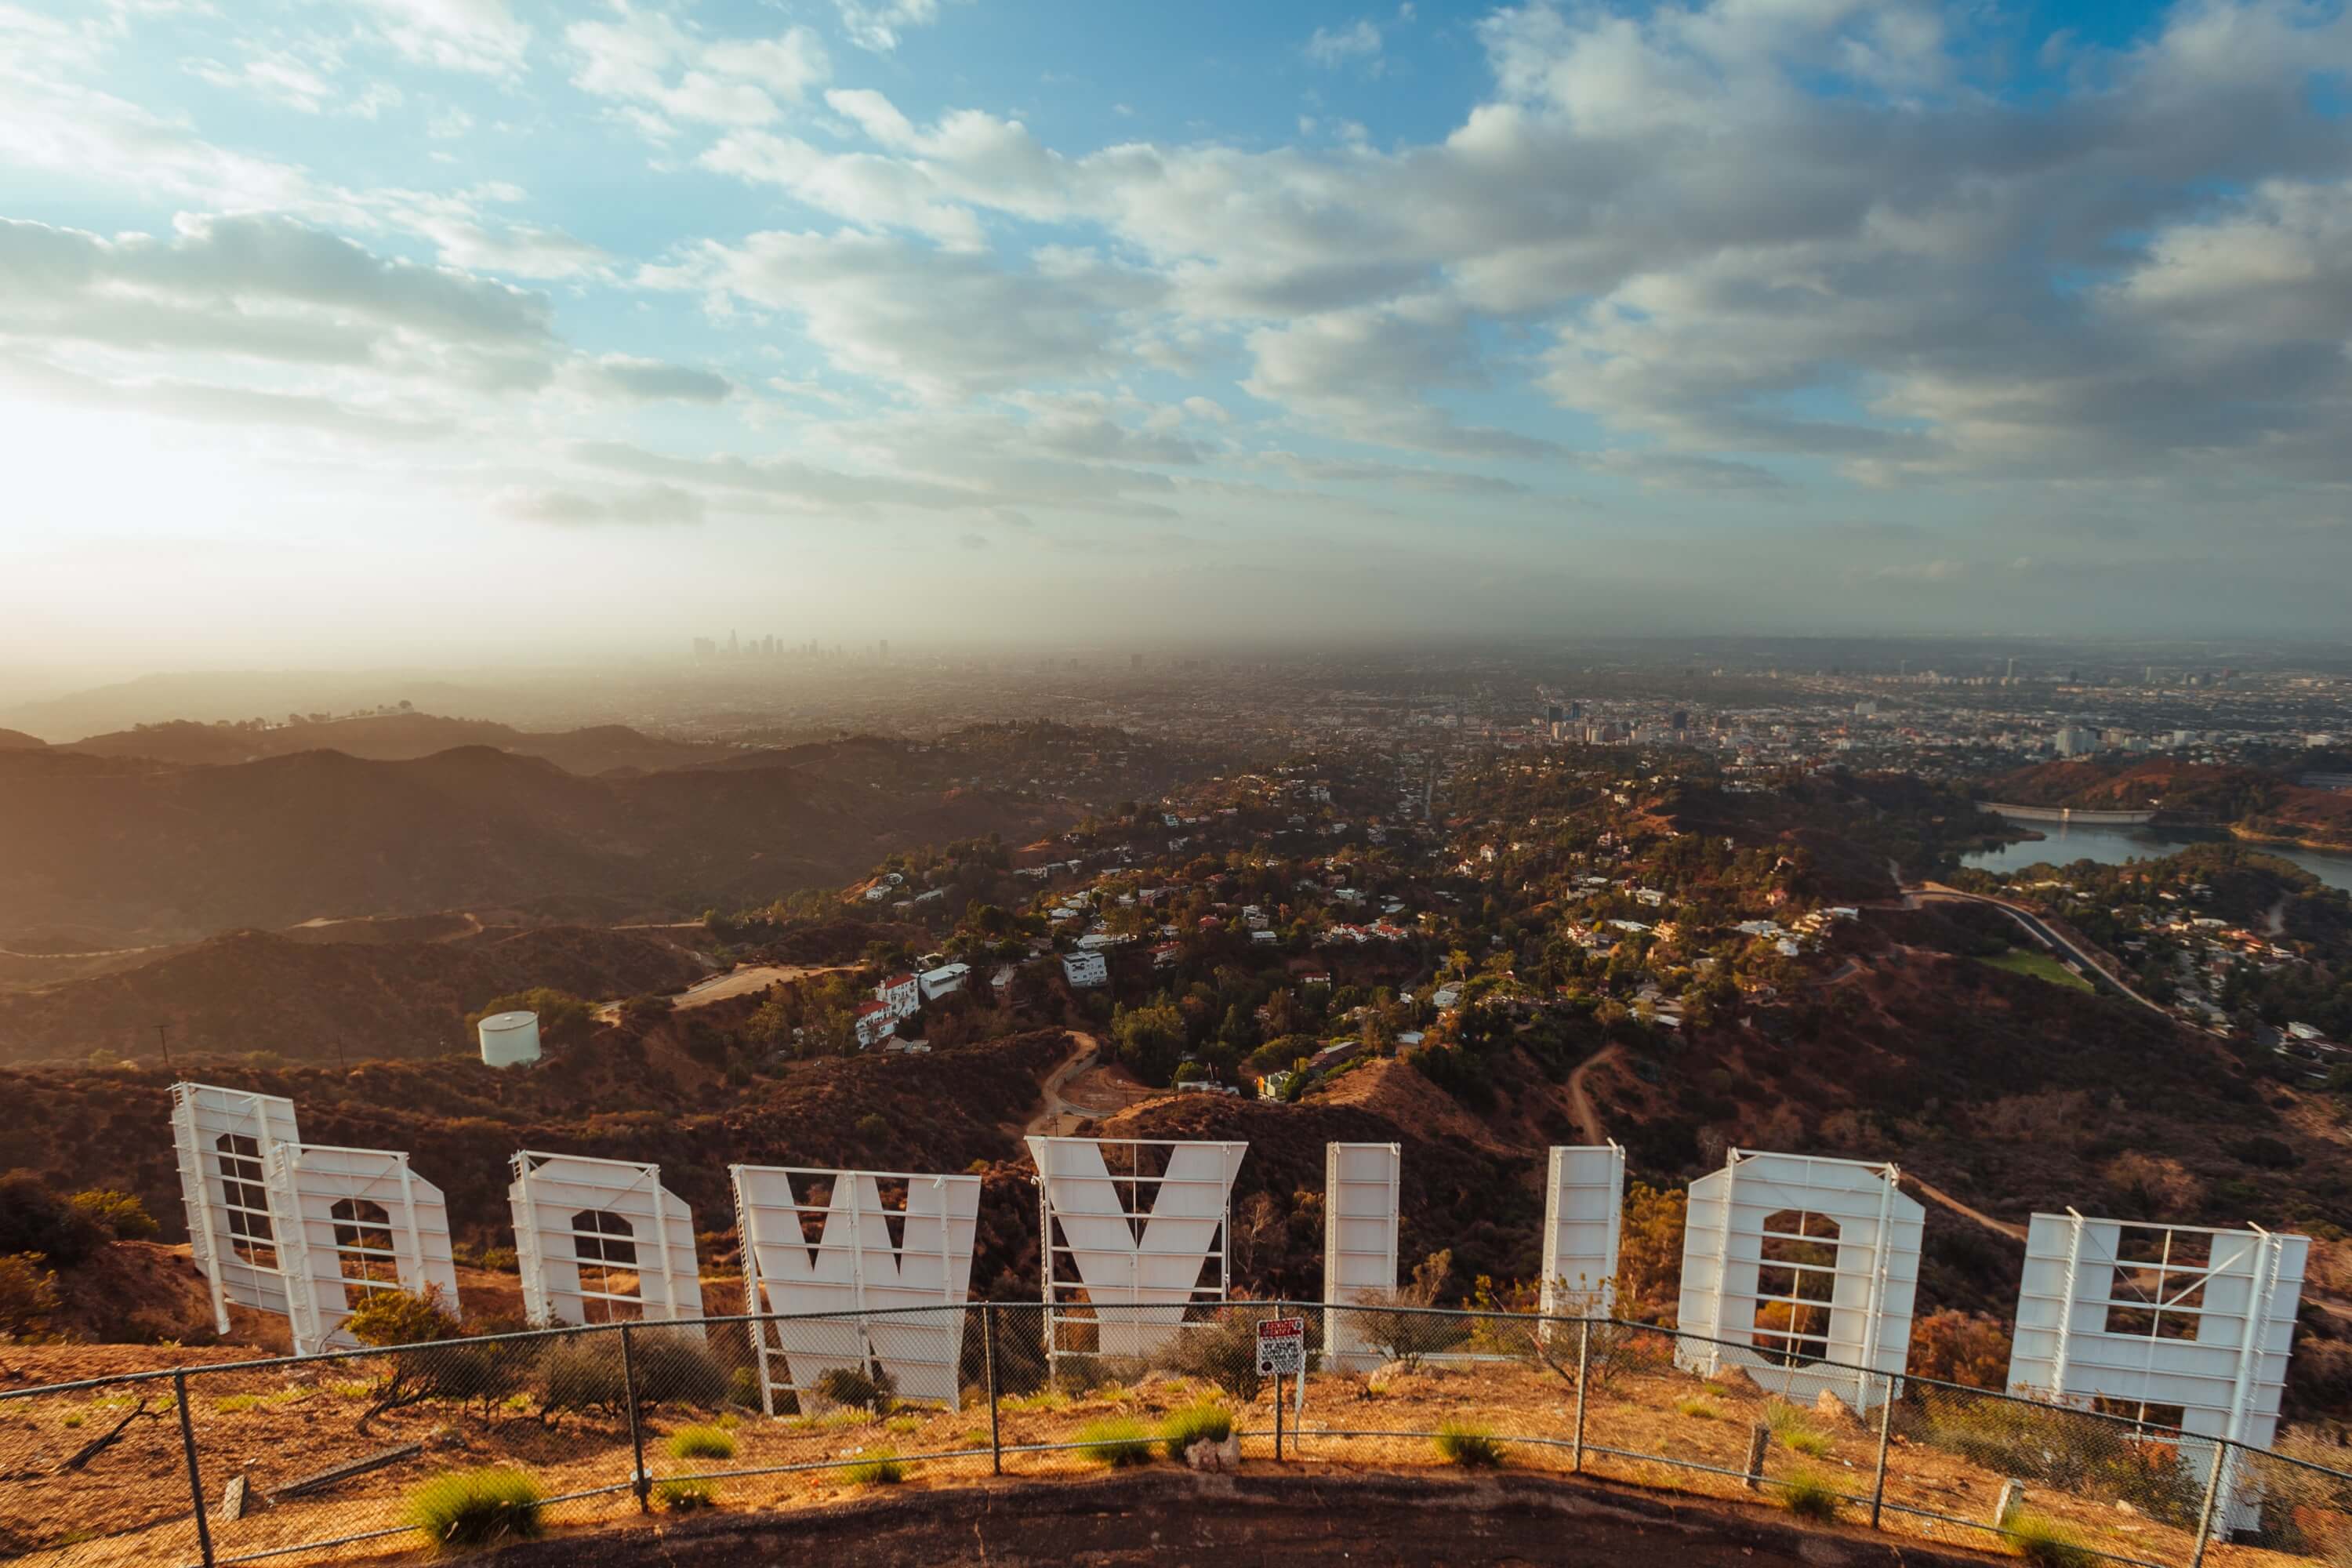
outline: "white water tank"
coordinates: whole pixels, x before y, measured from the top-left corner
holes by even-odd
[[[483,1017],[478,1028],[482,1062],[497,1068],[536,1062],[541,1055],[538,1015],[530,1011],[511,1011]]]

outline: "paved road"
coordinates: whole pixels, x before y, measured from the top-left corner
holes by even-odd
[[[2090,949],[2071,940],[2030,910],[2000,899],[1970,893],[1928,881],[1916,889],[1906,889],[1906,897],[1915,897],[1923,903],[1936,901],[1974,902],[2002,910],[2051,949],[2073,956],[2094,984],[2118,994],[2168,1022],[2178,1022],[2170,1013],[2102,967]]]

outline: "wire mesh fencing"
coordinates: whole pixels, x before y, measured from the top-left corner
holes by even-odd
[[[1490,1469],[1572,1475],[1744,1502],[2043,1563],[2255,1567],[2294,1558],[2352,1565],[2352,1475],[2330,1463],[2347,1451],[2290,1438],[2264,1452],[2116,1415],[1809,1359],[1639,1323],[1515,1313],[1233,1300],[1180,1305],[957,1303],[882,1311],[608,1324],[242,1363],[0,1393],[0,1558],[47,1564],[204,1564],[330,1559],[401,1538],[461,1550],[543,1531],[713,1510],[784,1510],[891,1487],[1021,1483],[1139,1465],[1292,1466],[1305,1470]],[[1299,1376],[1262,1363],[1261,1328],[1297,1318]]]

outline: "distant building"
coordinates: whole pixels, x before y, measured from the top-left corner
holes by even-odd
[[[922,997],[917,977],[911,973],[900,973],[886,979],[876,989],[876,999],[882,1004],[894,1022],[905,1019],[919,1010]]]
[[[1104,954],[1098,951],[1074,952],[1064,956],[1062,963],[1066,982],[1074,988],[1091,988],[1108,984],[1108,964]]]
[[[855,1015],[856,1037],[861,1048],[868,1048],[896,1034],[897,1019],[891,1016],[886,1005],[878,1000],[869,1000],[859,1005]]]
[[[927,1002],[961,991],[971,973],[971,965],[959,963],[943,965],[920,974],[919,983],[922,999]]]

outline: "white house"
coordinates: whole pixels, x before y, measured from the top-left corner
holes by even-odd
[[[897,1021],[889,1013],[886,1004],[878,1000],[871,1000],[859,1004],[855,1017],[856,1037],[861,1048],[868,1048],[896,1034]]]
[[[1108,984],[1108,968],[1106,957],[1098,951],[1075,952],[1065,955],[1062,962],[1066,978],[1072,988],[1088,988],[1100,986]]]
[[[956,962],[928,971],[920,975],[919,982],[921,997],[926,1003],[961,991],[971,973],[971,965]]]
[[[917,977],[911,973],[901,973],[888,977],[876,987],[876,999],[881,1003],[894,1022],[907,1019],[920,1009],[921,996]]]

